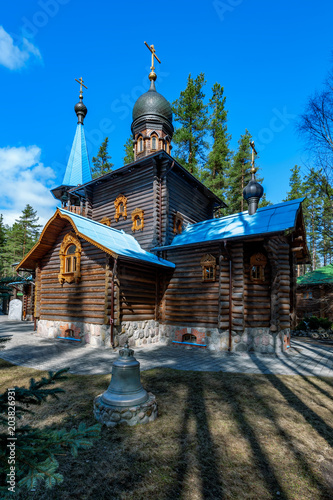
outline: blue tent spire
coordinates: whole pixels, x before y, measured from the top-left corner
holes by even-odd
[[[82,86],[86,88],[81,77],[77,82],[80,83],[80,93],[79,97],[80,101],[73,107],[78,118],[77,126],[75,135],[63,180],[62,185],[51,190],[51,191],[55,198],[63,200],[64,196],[68,198],[68,189],[83,184],[92,180],[92,177],[87,148],[84,130],[84,119],[87,113],[87,108],[83,102]]]
[[[76,186],[79,184],[83,184],[92,180],[91,172],[88,155],[83,123],[78,122],[73,143],[62,184],[68,186]]]
[[[79,184],[83,184],[92,180],[86,142],[83,125],[84,119],[87,113],[87,108],[83,102],[83,92],[82,87],[88,88],[83,83],[82,76],[79,80],[75,79],[80,85],[80,92],[79,97],[80,101],[75,105],[74,109],[78,118],[77,128],[67,166],[63,181],[63,185],[72,186],[76,186]]]

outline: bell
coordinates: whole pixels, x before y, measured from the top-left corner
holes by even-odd
[[[124,348],[119,351],[119,358],[113,362],[112,369],[112,376],[110,384],[108,388],[102,395],[102,401],[108,405],[113,406],[133,406],[141,404],[148,400],[148,392],[142,387],[140,379],[140,363],[133,357],[134,351],[130,349],[126,341]]]

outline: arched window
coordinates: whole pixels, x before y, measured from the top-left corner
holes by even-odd
[[[116,199],[114,202],[115,207],[116,211],[115,218],[116,222],[118,222],[120,217],[123,217],[125,221],[127,218],[127,199],[124,195],[120,194]]]
[[[200,263],[202,267],[202,281],[215,281],[216,277],[216,258],[213,256],[209,254],[205,254],[202,258],[200,262]]]
[[[132,231],[134,232],[138,230],[143,230],[144,226],[144,211],[138,208],[137,208],[132,212],[131,216],[132,220]]]
[[[142,152],[143,150],[143,140],[141,137],[139,140],[139,152]]]
[[[174,234],[181,234],[183,229],[183,227],[184,219],[182,214],[178,212],[177,211],[175,215],[174,213],[174,231],[173,229]]]
[[[68,247],[66,251],[65,264],[65,272],[68,273],[75,272],[77,267],[76,250],[76,246],[72,244]]]
[[[267,258],[262,253],[259,253],[252,255],[250,259],[250,277],[251,281],[256,282],[264,282],[265,280],[264,270],[267,263]]]
[[[58,277],[59,282],[62,284],[65,282],[69,283],[78,282],[81,276],[80,270],[81,252],[81,245],[79,240],[74,233],[69,233],[65,235],[65,236],[61,244],[59,255],[60,259],[60,271]]]
[[[153,136],[151,140],[151,148],[152,150],[156,150],[157,148],[157,141],[155,136]]]

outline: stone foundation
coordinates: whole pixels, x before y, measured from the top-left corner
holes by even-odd
[[[143,404],[128,407],[110,406],[105,403],[101,400],[102,395],[97,396],[94,401],[94,415],[98,422],[107,426],[108,427],[114,427],[121,424],[132,426],[139,424],[145,424],[154,421],[157,416],[157,405],[155,396],[151,393],[148,393],[148,400]]]
[[[182,344],[172,344],[173,341],[180,341],[186,333],[196,336],[198,344],[206,345],[208,350],[217,351],[228,351],[229,331],[216,328],[207,328],[199,327],[191,328],[178,325],[165,325],[153,320],[144,321],[132,321],[124,322],[118,326],[114,326],[114,341],[115,347],[123,346],[128,338],[129,347],[137,347],[156,343],[178,345]],[[290,336],[290,328],[279,332],[273,332],[267,327],[260,328],[245,328],[243,332],[232,331],[232,352],[247,352],[272,353],[285,351],[288,347],[288,340]],[[72,336],[94,347],[110,347],[110,325],[97,325],[89,323],[38,320],[37,333],[44,337],[49,338],[66,337],[65,330],[72,330]]]
[[[164,340],[160,334],[160,326],[159,322],[152,320],[146,320],[144,321],[130,321],[124,322],[119,326],[114,326],[114,337],[115,347],[122,346],[125,344],[127,339],[130,347],[136,347],[159,342]]]
[[[43,337],[50,338],[64,337],[69,336],[82,341],[82,343],[87,343],[94,347],[110,346],[110,325],[98,325],[89,323],[52,321],[44,320],[39,320],[37,326],[37,333]],[[73,333],[69,335],[65,332],[71,329]]]
[[[286,349],[286,337],[290,337],[290,328],[279,332],[273,332],[267,327],[261,328],[245,328],[243,332],[232,331],[232,348],[231,352],[247,352],[270,353],[281,352]],[[216,328],[204,328],[200,327],[192,328],[188,328],[180,326],[168,325],[160,325],[160,336],[165,342],[170,344],[174,341],[178,341],[185,332],[190,333],[198,338],[200,344],[203,338],[208,350],[217,351],[228,351],[229,341],[229,331]]]

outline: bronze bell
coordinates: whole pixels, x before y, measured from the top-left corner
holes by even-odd
[[[124,348],[119,351],[119,358],[113,362],[112,369],[112,375],[110,384],[108,388],[103,394],[101,399],[105,403],[112,406],[132,406],[141,404],[147,401],[148,397],[147,391],[142,387],[140,379],[140,363],[133,357],[134,351],[130,349],[126,341]]]

